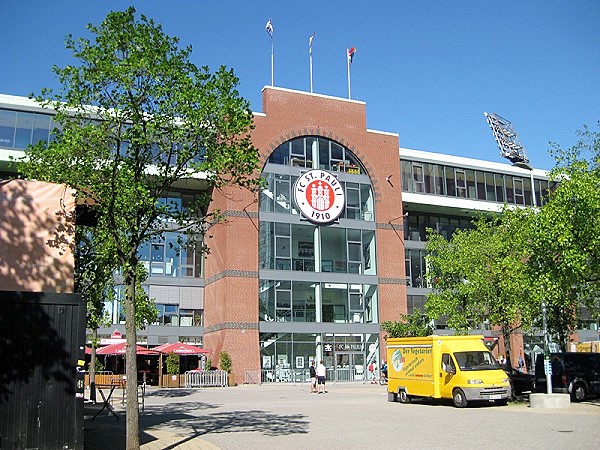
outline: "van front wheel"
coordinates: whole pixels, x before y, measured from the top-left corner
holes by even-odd
[[[459,408],[463,408],[467,406],[467,401],[464,392],[460,389],[455,389],[453,393],[453,403],[455,407]]]

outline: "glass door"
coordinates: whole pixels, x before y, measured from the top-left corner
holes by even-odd
[[[362,353],[336,353],[335,362],[335,381],[363,381],[365,378],[365,365],[364,367],[365,355]]]

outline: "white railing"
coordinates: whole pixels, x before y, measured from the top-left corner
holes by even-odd
[[[278,368],[274,369],[250,370],[245,371],[245,384],[278,383],[306,383],[310,382],[310,376],[309,369],[293,369]],[[327,369],[327,382],[365,382],[365,375],[362,369],[338,368],[336,369]]]
[[[185,371],[185,388],[208,387],[224,387],[228,385],[228,372],[221,370],[199,371]]]

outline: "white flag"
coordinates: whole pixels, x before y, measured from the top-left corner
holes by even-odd
[[[266,32],[270,35],[271,39],[273,36],[273,28],[272,23],[270,18],[266,24],[265,28]]]

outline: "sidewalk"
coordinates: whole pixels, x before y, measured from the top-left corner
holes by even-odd
[[[162,450],[167,449],[190,450],[219,450],[219,447],[201,438],[198,434],[186,429],[170,429],[169,424],[175,418],[167,414],[160,414],[161,423],[152,423],[150,419],[154,414],[148,416],[149,410],[145,407],[143,413],[140,409],[139,421],[140,425],[140,445],[142,450]],[[93,416],[102,406],[101,402],[93,406],[86,406],[84,420],[84,450],[115,450],[125,448],[126,436],[126,420],[125,407],[118,396],[112,404],[114,410],[119,416],[118,420],[105,409],[92,421]],[[153,400],[161,398],[158,388],[148,388],[146,401],[152,399],[148,406],[155,414],[163,402]]]
[[[568,409],[530,409],[527,402],[511,403],[507,406],[475,406],[462,409],[453,408],[450,401],[416,401],[406,404],[387,402],[387,386],[367,383],[327,383],[327,394],[311,394],[308,384],[278,384],[244,385],[234,387],[190,389],[166,389],[150,388],[147,392],[144,410],[139,416],[141,449],[197,449],[246,450],[271,448],[295,450],[323,445],[329,450],[357,448],[401,447],[419,449],[443,448],[458,449],[505,449],[506,441],[492,439],[494,426],[501,426],[507,435],[519,435],[519,445],[526,448],[579,449],[600,448],[600,435],[596,432],[600,417],[600,400],[571,404]],[[92,422],[88,416],[84,421],[85,450],[109,450],[125,448],[125,411],[120,398],[113,403],[120,420],[109,414],[99,416]],[[452,430],[451,440],[440,440],[440,430]]]

